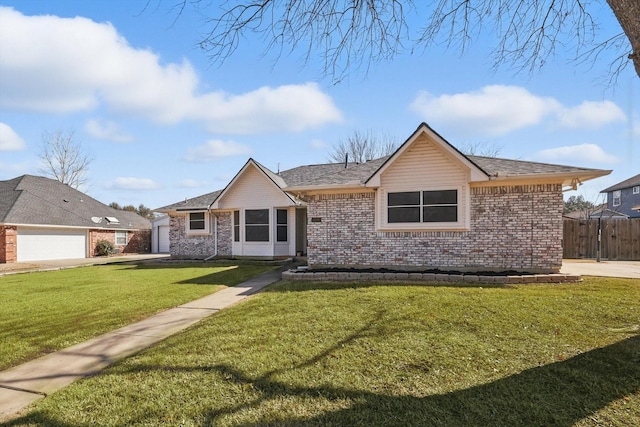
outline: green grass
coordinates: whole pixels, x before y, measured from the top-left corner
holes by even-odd
[[[0,277],[0,369],[4,369],[53,351],[61,349],[144,318],[160,311],[212,293],[226,286],[232,286],[272,267],[261,265],[215,264],[194,263],[190,264],[161,264],[111,265],[80,268],[49,272],[19,274]]]
[[[489,426],[640,426],[640,284],[632,280],[587,278],[579,285],[526,285],[498,288],[298,283],[280,282],[241,304],[226,309],[190,329],[116,365],[94,377],[83,380],[42,400],[32,411],[8,425],[61,426],[183,425],[188,426]]]

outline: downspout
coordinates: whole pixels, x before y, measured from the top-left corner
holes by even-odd
[[[218,250],[218,246],[217,233],[218,223],[217,219],[219,218],[214,213],[214,254],[204,259],[204,261],[208,261],[212,259],[217,256]]]

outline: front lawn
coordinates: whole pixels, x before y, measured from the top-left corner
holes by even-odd
[[[48,272],[17,274],[0,277],[0,370],[57,350],[67,347],[142,319],[165,309],[170,308],[212,293],[226,286],[232,286],[273,267],[261,265],[191,263],[193,264],[130,264],[97,266]]]
[[[459,286],[370,285],[280,282],[241,304],[224,310],[185,332],[164,341],[148,351],[122,361],[97,376],[80,381],[44,399],[31,412],[8,425],[74,426],[78,425],[293,426],[623,426],[640,425],[640,284],[633,280],[586,278],[582,284],[558,285],[522,285],[499,288]]]

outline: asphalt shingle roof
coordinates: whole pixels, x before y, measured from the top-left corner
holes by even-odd
[[[348,163],[346,168],[344,163],[333,163],[301,166],[283,171],[277,174],[260,164],[255,162],[278,186],[284,190],[288,188],[321,188],[326,187],[352,185],[356,186],[364,184],[391,156],[388,156],[362,163]],[[561,165],[470,155],[466,157],[488,175],[493,176],[498,175],[515,177],[522,176],[588,172],[597,170],[585,168]],[[175,210],[205,209],[214,201],[223,190],[217,191],[159,208],[160,211]]]
[[[146,219],[133,212],[121,211],[112,208],[69,186],[48,178],[28,175],[24,175],[7,181],[0,181],[0,222],[11,224],[69,226],[92,228],[125,229],[151,229],[150,222]],[[120,223],[109,223],[105,217],[116,217]],[[94,222],[91,218],[101,218],[99,223]]]
[[[616,184],[601,191],[601,193],[605,193],[617,190],[620,190],[640,185],[640,174],[638,174],[628,179]]]

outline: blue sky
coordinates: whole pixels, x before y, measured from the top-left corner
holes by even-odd
[[[506,68],[493,72],[488,41],[480,37],[464,54],[438,47],[419,53],[398,55],[392,62],[372,64],[368,71],[356,70],[337,85],[322,74],[321,64],[312,59],[305,65],[301,52],[281,56],[277,62],[259,37],[247,38],[235,54],[221,65],[213,62],[196,45],[207,28],[204,15],[189,7],[177,18],[171,2],[123,1],[0,1],[0,180],[27,174],[40,174],[39,154],[43,133],[75,129],[75,139],[94,159],[89,170],[87,193],[105,203],[140,204],[155,208],[224,187],[250,156],[276,172],[300,165],[326,162],[332,145],[358,131],[387,134],[403,142],[423,120],[454,145],[484,144],[500,148],[500,157],[614,170],[611,175],[588,182],[564,196],[581,195],[595,201],[599,191],[640,172],[640,79],[629,65],[613,87],[607,85],[606,75],[611,58],[603,55],[596,64],[575,64],[573,50],[561,48],[542,70],[529,74],[515,74]],[[594,12],[601,25],[600,39],[621,31],[607,5]]]

